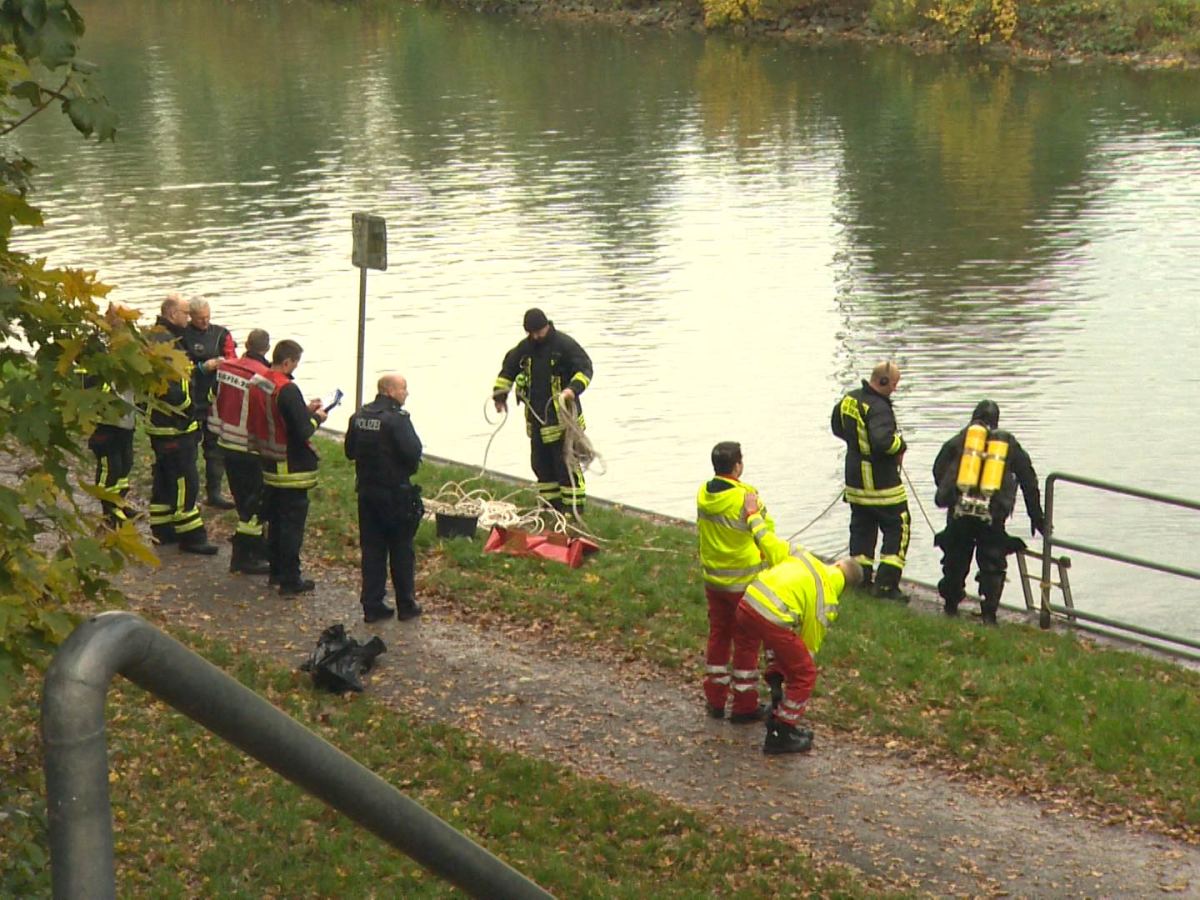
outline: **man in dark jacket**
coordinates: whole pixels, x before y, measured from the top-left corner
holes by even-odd
[[[911,525],[905,489],[901,480],[901,467],[906,445],[897,426],[891,399],[900,379],[900,371],[893,362],[880,362],[873,370],[869,381],[863,381],[861,388],[850,391],[834,406],[831,419],[832,433],[846,443],[844,500],[850,504],[849,553],[863,568],[863,586],[870,587],[874,576],[873,594],[907,603],[907,597],[900,591],[899,582],[905,562]],[[878,570],[874,570],[876,541],[881,531],[882,537]]]
[[[422,445],[407,411],[402,408],[408,394],[406,378],[396,373],[379,378],[377,397],[353,413],[343,446],[348,459],[355,461],[360,535],[362,588],[360,598],[366,623],[387,619],[396,614],[401,620],[417,617],[422,611],[415,597],[415,556],[412,544],[424,511],[419,487],[410,483],[420,464]],[[388,607],[385,600],[389,563],[397,608]]]
[[[526,429],[531,441],[531,463],[541,498],[560,512],[568,508],[577,514],[584,512],[586,490],[581,466],[568,464],[563,452],[565,414],[574,414],[579,430],[586,426],[579,397],[589,384],[593,373],[591,360],[581,346],[565,333],[557,331],[541,309],[533,308],[525,312],[523,324],[527,337],[506,354],[493,387],[493,401],[498,412],[507,410],[507,395],[515,384],[518,402],[526,403]]]
[[[208,506],[219,509],[232,509],[235,503],[222,496],[222,482],[225,476],[224,455],[216,439],[216,430],[207,427],[207,420],[215,393],[217,367],[222,359],[237,359],[236,344],[228,329],[211,322],[210,304],[202,297],[194,297],[188,303],[189,322],[183,331],[183,341],[187,354],[195,365],[193,401],[200,427],[205,469],[206,502]]]
[[[978,564],[977,580],[981,595],[982,621],[994,625],[1005,581],[1007,554],[1020,543],[1005,532],[1005,522],[1014,509],[1018,483],[1021,489],[1034,533],[1043,532],[1045,525],[1037,476],[1029,456],[1014,436],[998,430],[999,408],[993,401],[983,400],[975,407],[970,424],[942,446],[933,465],[933,476],[937,487],[936,504],[947,509],[947,527],[934,540],[943,552],[943,576],[938,586],[946,615],[956,615],[959,604],[965,595],[965,584],[973,554]],[[959,484],[959,471],[968,429],[979,424],[988,430],[987,453],[996,462],[1000,461],[999,444],[1005,444],[1007,451],[999,489],[992,492],[971,488],[967,498]]]
[[[179,542],[180,550],[205,555],[215,555],[218,549],[208,542],[206,530],[197,505],[198,490],[197,453],[199,426],[192,403],[192,385],[189,377],[171,382],[165,391],[151,400],[146,428],[154,455],[150,520],[153,539],[159,545]],[[188,320],[188,305],[178,294],[171,294],[164,300],[151,339],[157,342],[172,343],[184,353],[183,332]]]
[[[266,410],[270,424],[265,441],[255,425],[250,429],[263,464],[264,499],[263,506],[267,521],[267,548],[269,564],[269,583],[278,583],[281,595],[303,594],[314,589],[315,582],[301,576],[300,557],[309,504],[308,491],[317,485],[319,458],[309,440],[326,416],[319,399],[306,403],[298,386],[294,383],[293,374],[299,364],[303,350],[296,341],[283,340],[276,344],[272,354],[272,365],[266,376],[274,387]]]

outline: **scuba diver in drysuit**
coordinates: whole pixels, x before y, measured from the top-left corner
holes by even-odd
[[[980,589],[982,618],[985,624],[996,624],[996,615],[1004,585],[1008,553],[1024,546],[1023,542],[1006,534],[1005,522],[1014,509],[1018,483],[1021,489],[1034,534],[1045,530],[1038,480],[1029,456],[1014,436],[998,429],[999,409],[995,402],[985,399],[976,406],[970,424],[942,446],[933,465],[933,476],[937,487],[936,506],[947,509],[947,527],[934,538],[943,553],[943,576],[937,586],[947,615],[956,615],[958,606],[965,595],[965,582],[974,556],[978,564],[977,581]]]

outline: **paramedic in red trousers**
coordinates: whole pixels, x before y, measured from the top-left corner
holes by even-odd
[[[167,389],[150,400],[146,429],[154,456],[150,517],[152,540],[159,545],[177,543],[182,551],[205,555],[217,554],[216,546],[208,542],[206,530],[197,505],[199,482],[197,467],[197,447],[200,437],[200,427],[193,408],[191,372],[186,376],[168,383]],[[169,343],[181,352],[187,352],[182,339],[188,316],[187,302],[177,294],[171,294],[162,302],[160,314],[149,337],[157,343]]]
[[[943,553],[943,576],[938,585],[944,612],[951,616],[957,615],[958,606],[965,595],[965,584],[973,555],[978,565],[977,580],[981,596],[981,616],[984,624],[997,625],[997,612],[1005,583],[1008,553],[1021,542],[1006,533],[1005,522],[1014,510],[1018,484],[1021,489],[1033,533],[1043,533],[1045,526],[1038,479],[1029,455],[1012,434],[998,431],[1000,410],[995,402],[985,399],[975,407],[970,424],[981,424],[987,428],[991,439],[999,439],[1007,443],[1007,455],[1000,489],[989,497],[983,517],[965,513],[960,505],[962,494],[956,485],[967,429],[962,430],[943,445],[934,462],[933,475],[937,486],[936,505],[947,510],[947,527],[934,538]]]
[[[415,597],[415,557],[413,542],[424,511],[420,488],[410,482],[421,461],[422,444],[403,405],[408,395],[406,378],[394,373],[379,378],[376,398],[353,413],[343,446],[347,458],[355,462],[360,536],[362,588],[360,598],[366,623],[390,618],[394,613],[400,620],[412,619],[423,612]],[[389,567],[396,601],[395,609],[385,602]]]
[[[270,584],[278,584],[280,593],[288,596],[314,590],[315,582],[302,576],[300,556],[309,506],[308,491],[317,485],[319,458],[309,439],[326,418],[319,399],[306,403],[292,376],[300,362],[303,350],[296,341],[282,340],[276,344],[272,354],[272,364],[267,376],[274,389],[266,406],[268,434],[258,445],[262,459]]]
[[[250,433],[252,418],[265,424],[265,407],[270,391],[274,390],[264,352],[269,348],[269,335],[261,329],[255,329],[248,335],[245,354],[237,360],[221,359],[217,367],[215,397],[208,421],[208,426],[223,453],[227,475],[238,517],[238,522],[232,540],[230,572],[258,575],[269,573],[262,515],[263,478],[261,461]]]
[[[754,487],[740,480],[744,467],[741,445],[737,442],[725,441],[715,445],[711,454],[714,476],[700,487],[697,496],[697,524],[700,560],[708,609],[709,630],[707,646],[704,691],[709,717],[724,718],[731,685],[730,663],[736,611],[746,588],[761,572],[784,559],[789,551],[788,543],[774,534],[774,525]],[[758,721],[765,717],[768,707],[755,706],[733,714],[730,720],[736,724]],[[740,689],[756,695],[757,658],[747,672],[738,671]]]
[[[768,721],[763,750],[767,755],[806,752],[812,747],[813,730],[801,724],[818,675],[812,656],[820,649],[827,628],[837,617],[840,594],[862,582],[863,572],[859,562],[847,557],[830,566],[795,543],[788,557],[756,578],[747,588],[737,610],[734,643],[734,669],[748,674],[750,690],[736,691],[739,683],[735,678],[734,714],[750,714],[758,702],[754,688],[759,645],[774,653],[773,665],[783,673],[783,699]]]
[[[589,356],[577,342],[565,333],[558,331],[542,310],[533,307],[524,314],[523,325],[527,337],[506,354],[493,387],[493,399],[497,412],[507,411],[507,393],[516,386],[517,401],[526,403],[526,429],[531,441],[531,465],[536,478],[540,498],[559,511],[570,510],[580,515],[585,507],[586,491],[582,470],[577,467],[570,471],[563,455],[564,428],[560,418],[564,403],[573,405],[579,428],[586,427],[579,397],[592,381],[593,369]]]
[[[189,324],[185,327],[183,337],[188,355],[195,365],[193,400],[202,432],[201,443],[205,465],[206,504],[217,509],[231,509],[236,505],[221,495],[225,471],[224,456],[218,442],[216,432],[206,425],[216,387],[216,371],[221,359],[237,359],[236,344],[228,329],[211,322],[210,304],[202,297],[194,297],[188,302]]]
[[[901,466],[906,445],[897,426],[891,398],[900,380],[900,371],[893,362],[880,362],[873,370],[869,381],[863,381],[862,386],[849,392],[834,406],[831,419],[832,433],[846,443],[844,500],[850,505],[849,553],[863,568],[865,584],[870,588],[874,574],[873,595],[902,602],[909,600],[900,590],[899,584],[909,542],[911,523],[905,489],[901,480]],[[876,542],[880,531],[882,535],[878,570],[874,569]]]

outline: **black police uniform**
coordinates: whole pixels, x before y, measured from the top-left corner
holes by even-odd
[[[422,453],[422,445],[408,414],[398,402],[383,393],[353,414],[344,444],[346,457],[355,461],[361,552],[362,591],[360,598],[366,619],[382,618],[392,614],[385,601],[389,563],[399,618],[409,618],[421,612],[415,596],[415,557],[413,541],[424,511],[419,486],[411,484],[411,477],[418,470]]]
[[[1005,583],[1008,552],[1020,545],[1019,541],[1008,536],[1004,523],[1014,510],[1018,483],[1024,497],[1027,513],[1036,532],[1045,528],[1037,476],[1029,456],[1013,435],[995,430],[999,419],[998,406],[986,400],[977,407],[972,419],[993,428],[992,437],[1006,440],[1009,446],[1001,489],[992,495],[989,506],[990,519],[955,514],[959,494],[956,484],[967,428],[962,430],[943,445],[934,462],[933,475],[937,488],[936,504],[940,507],[948,507],[946,528],[934,538],[943,553],[943,576],[938,585],[946,614],[954,615],[965,594],[965,582],[974,556],[978,566],[976,578],[981,594],[981,611],[985,622],[994,623]]]

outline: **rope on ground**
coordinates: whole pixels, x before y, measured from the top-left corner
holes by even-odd
[[[839,489],[837,493],[826,508],[807,524],[797,531],[790,535],[787,539],[789,543],[809,529],[828,513],[844,497],[844,489]]]
[[[932,533],[936,536],[937,530],[934,526],[921,500],[920,495],[916,490],[906,469],[901,462],[900,467],[912,495],[916,500],[919,508]]]

